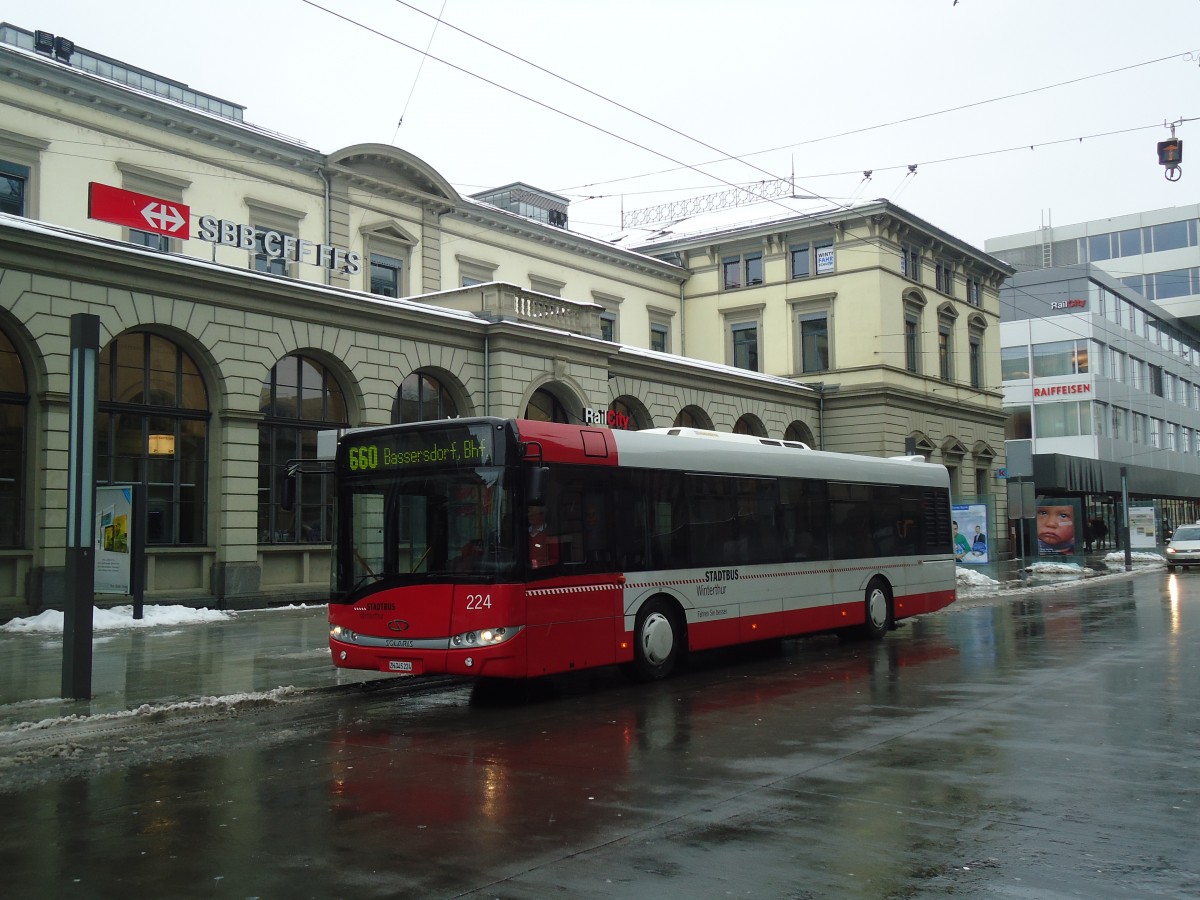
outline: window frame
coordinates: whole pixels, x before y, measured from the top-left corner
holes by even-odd
[[[126,190],[151,196],[183,205],[185,191],[191,187],[191,181],[144,167],[118,162],[117,167],[122,176],[122,187]],[[130,243],[160,252],[181,252],[182,242],[188,235],[178,238],[152,231],[125,227],[121,238]]]
[[[23,173],[10,173],[24,180],[21,218],[38,219],[40,207],[41,153],[49,148],[50,142],[9,131],[0,128],[0,162],[4,162],[15,168],[23,169]]]
[[[369,251],[368,256],[368,290],[372,295],[395,299],[404,296],[404,280],[406,267],[404,260],[385,254]],[[376,274],[376,267],[392,273],[391,282],[392,294],[376,290],[377,283]]]
[[[495,274],[500,265],[459,254],[454,256],[459,268],[459,281],[460,287],[468,287],[486,283],[490,283],[496,280]]]
[[[900,257],[901,264],[900,269],[902,276],[918,284],[921,284],[923,265],[923,248],[913,243],[905,242],[901,244]]]
[[[762,315],[766,303],[760,304],[723,311],[725,342],[725,356],[727,364],[746,371],[763,372],[763,328]],[[739,361],[740,350],[748,347],[753,365],[742,365]],[[746,340],[743,335],[753,332],[752,340]]]
[[[249,268],[260,273],[280,275],[294,279],[298,263],[281,256],[275,257],[267,255],[265,248],[265,232],[274,232],[286,237],[299,238],[301,222],[305,216],[304,211],[294,210],[252,198],[246,198],[249,223],[254,229],[254,249],[249,252]]]
[[[310,352],[297,350],[280,357],[272,366],[260,387],[260,408],[262,418],[259,424],[258,484],[256,502],[256,529],[259,546],[300,546],[327,542],[332,525],[334,490],[332,473],[297,472],[296,501],[291,512],[293,527],[291,539],[282,538],[278,514],[282,507],[283,472],[288,460],[277,460],[275,450],[290,436],[298,446],[298,458],[309,458],[303,455],[306,447],[311,448],[315,458],[316,433],[322,430],[350,427],[349,394],[341,379],[333,369]],[[287,415],[278,406],[279,368],[285,361],[297,365],[296,415]],[[304,416],[305,362],[321,375],[321,418]],[[304,524],[302,520],[305,508],[318,508],[323,533],[302,540]],[[331,384],[340,398],[342,418],[336,421],[330,413]],[[311,492],[321,498],[316,504],[304,500]],[[318,486],[316,491],[309,491],[305,485],[315,480]],[[262,400],[264,387],[269,393],[265,409]],[[264,530],[264,506],[266,511],[266,521]],[[309,433],[312,437],[311,442],[305,439]],[[262,455],[265,447],[267,458]]]
[[[722,255],[719,270],[722,291],[733,291],[762,286],[765,282],[765,264],[764,255],[761,250],[748,250]],[[752,276],[752,270],[757,270],[757,277]]]

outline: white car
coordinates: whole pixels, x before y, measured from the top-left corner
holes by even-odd
[[[1166,549],[1167,568],[1172,571],[1177,567],[1195,566],[1200,565],[1200,523],[1179,526],[1168,541]]]

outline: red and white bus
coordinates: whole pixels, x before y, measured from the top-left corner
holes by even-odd
[[[942,608],[954,600],[955,570],[947,471],[918,457],[888,459],[817,451],[795,442],[678,428],[632,431],[499,418],[465,418],[349,431],[341,434],[336,447],[337,504],[333,583],[329,612],[331,653],[336,666],[404,673],[524,678],[619,663],[646,681],[667,676],[689,651],[824,631],[846,631],[880,639],[897,620]]]

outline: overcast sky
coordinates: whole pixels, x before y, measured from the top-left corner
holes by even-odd
[[[519,180],[569,197],[571,228],[602,237],[619,233],[622,212],[795,174],[797,192],[834,202],[886,198],[980,248],[992,236],[1200,201],[1200,0],[790,0],[172,0],[7,0],[0,17],[19,27],[52,31],[88,49],[187,83],[193,88],[245,106],[247,121],[289,135],[325,153],[360,142],[391,142],[426,161],[465,194]],[[1156,144],[1171,134],[1162,123],[1181,119],[1185,151],[1182,181],[1169,184],[1157,162]],[[744,208],[746,221],[779,214],[767,203]]]

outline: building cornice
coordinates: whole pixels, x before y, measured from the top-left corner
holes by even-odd
[[[177,133],[186,139],[252,159],[289,168],[317,169],[324,160],[323,155],[295,139],[244,123],[235,121],[165,98],[143,92],[90,73],[4,45],[0,45],[0,74],[12,84],[80,106],[89,107],[143,127]],[[44,107],[31,110],[45,114]]]
[[[469,225],[532,241],[587,259],[592,259],[678,284],[683,283],[690,276],[685,269],[641,253],[616,248],[605,242],[553,226],[547,225],[465,198],[449,215],[455,219]]]

